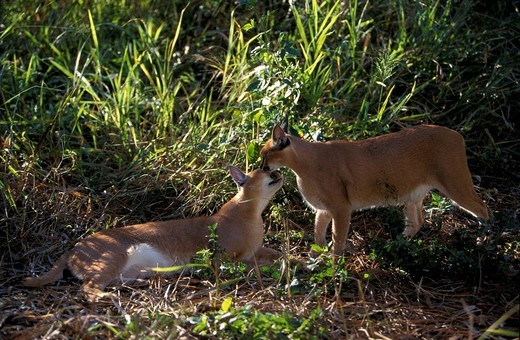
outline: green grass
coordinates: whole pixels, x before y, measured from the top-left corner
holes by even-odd
[[[402,227],[402,215],[388,209],[359,213],[352,223],[359,256],[348,256],[340,269],[325,256],[309,274],[281,266],[258,274],[227,268],[219,278],[195,272],[195,291],[208,292],[203,300],[191,297],[188,288],[179,293],[186,303],[168,301],[161,289],[137,293],[136,302],[125,300],[126,306],[105,306],[86,323],[63,309],[68,323],[35,321],[23,313],[0,321],[16,328],[17,317],[24,314],[21,329],[40,323],[42,335],[54,327],[68,334],[121,337],[146,334],[159,337],[181,334],[183,329],[203,336],[232,337],[280,334],[281,339],[297,334],[316,337],[358,335],[364,328],[373,336],[396,320],[406,320],[397,307],[378,315],[378,302],[371,306],[366,294],[389,294],[384,279],[409,280],[457,278],[480,288],[487,283],[514,282],[518,268],[518,202],[520,143],[518,135],[520,24],[518,9],[509,1],[487,4],[474,0],[450,1],[309,1],[289,3],[269,1],[113,1],[41,2],[13,0],[0,3],[0,209],[1,279],[3,286],[20,289],[19,278],[42,271],[83,236],[102,229],[142,222],[212,213],[231,196],[235,186],[226,176],[226,164],[252,170],[259,162],[259,147],[266,141],[273,125],[288,118],[292,131],[309,140],[358,139],[397,130],[403,126],[432,123],[450,127],[464,134],[471,171],[495,217],[489,229],[475,226],[435,193],[427,208],[429,223],[420,240],[409,243],[397,237]],[[312,212],[305,208],[295,186],[294,176],[287,172],[288,181],[266,214],[267,242],[293,256],[305,256],[312,242]],[[504,309],[482,311],[483,325],[474,325],[476,334],[512,334],[492,323],[498,319],[518,332],[518,323],[501,319],[505,314],[509,320],[517,292],[509,291],[499,298]],[[240,279],[233,288],[225,286],[219,296],[213,295],[215,283]],[[31,313],[60,309],[60,304],[41,303]],[[355,295],[362,301],[345,309],[336,306]],[[465,319],[449,326],[467,335]],[[0,294],[14,301],[28,291],[15,294],[5,289]],[[228,294],[233,296],[233,307],[221,308]],[[272,302],[283,297],[287,313]],[[265,289],[266,301],[253,294],[256,289]],[[125,320],[123,310],[133,311],[131,321]],[[424,327],[424,334],[443,336]],[[411,297],[397,294],[396,302]],[[409,313],[421,311],[410,304]]]

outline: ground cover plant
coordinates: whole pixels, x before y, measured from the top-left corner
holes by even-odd
[[[520,88],[520,19],[516,2],[448,1],[309,1],[291,2],[261,1],[26,1],[14,0],[0,3],[0,209],[0,338],[125,338],[129,337],[250,338],[391,338],[400,337],[435,338],[514,338],[519,336],[518,299],[520,186],[518,116]],[[361,139],[425,122],[454,128],[465,137],[470,168],[478,191],[493,216],[489,225],[480,225],[437,193],[432,193],[425,207],[428,220],[419,235],[410,241],[399,237],[405,223],[398,208],[383,208],[359,212],[353,215],[350,240],[353,251],[334,263],[327,252],[315,260],[310,260],[313,214],[298,195],[293,174],[286,170],[287,183],[274,199],[265,216],[267,246],[285,251],[286,258],[271,268],[249,269],[239,264],[213,261],[211,251],[196,255],[197,266],[171,279],[153,279],[141,287],[111,288],[115,296],[92,307],[79,294],[79,283],[70,277],[47,289],[24,289],[21,278],[42,273],[80,238],[99,230],[148,221],[212,214],[236,190],[224,167],[229,164],[251,169],[258,165],[259,147],[266,141],[274,123],[288,118],[291,131],[309,140]],[[308,272],[288,263],[292,256],[308,261]]]

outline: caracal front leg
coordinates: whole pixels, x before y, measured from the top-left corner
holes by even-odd
[[[406,202],[405,206],[406,226],[402,234],[405,237],[412,237],[416,235],[421,228],[424,222],[423,211],[422,212],[423,206],[423,199],[417,201],[411,202]]]
[[[348,232],[350,227],[350,215],[352,214],[352,210],[350,207],[346,207],[343,211],[337,211],[332,214],[332,240],[334,255],[343,255],[347,241]]]
[[[262,247],[258,249],[254,255],[254,259],[251,260],[253,261],[248,261],[252,264],[255,264],[259,266],[263,266],[265,265],[269,266],[273,264],[276,260],[282,257],[282,253],[276,250],[270,248]]]
[[[326,246],[326,235],[328,226],[332,218],[331,214],[325,210],[316,210],[315,220],[314,233],[315,244],[322,248]],[[311,251],[311,256],[316,257],[318,255],[315,251]]]

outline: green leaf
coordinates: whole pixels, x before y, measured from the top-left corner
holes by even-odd
[[[243,31],[247,32],[248,31],[255,27],[255,23],[254,19],[250,19],[250,22],[244,25],[243,27]]]
[[[227,297],[222,303],[221,307],[221,311],[227,313],[230,309],[232,305],[232,297]]]
[[[325,246],[323,247],[316,244],[311,244],[311,250],[315,252],[321,252],[319,253],[325,252],[327,251],[327,247]]]
[[[256,142],[250,142],[247,147],[246,152],[248,163],[254,163],[259,157],[258,147],[258,143]]]

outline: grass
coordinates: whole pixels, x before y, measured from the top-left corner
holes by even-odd
[[[205,1],[95,1],[66,3],[13,1],[0,3],[0,209],[0,265],[0,336],[69,337],[263,337],[293,338],[354,337],[518,337],[519,203],[519,142],[515,109],[519,107],[518,9],[513,2],[443,1],[306,1],[297,4],[253,1],[225,2]],[[340,266],[325,256],[308,273],[282,263],[256,272],[225,262],[218,271],[202,267],[172,280],[151,280],[145,287],[112,288],[117,297],[92,308],[79,297],[76,281],[68,279],[51,288],[30,291],[21,287],[21,277],[41,273],[79,239],[98,230],[142,222],[214,213],[235,190],[224,169],[229,163],[248,170],[258,165],[259,148],[266,140],[274,123],[287,119],[293,132],[311,141],[338,138],[361,139],[425,122],[448,126],[464,134],[470,166],[478,189],[494,216],[489,227],[479,226],[434,192],[426,207],[428,221],[417,239],[408,242],[398,236],[402,229],[402,214],[396,209],[377,209],[354,214],[351,241],[355,252],[344,257]],[[287,172],[288,181],[266,213],[266,244],[305,260],[312,243],[312,214],[301,201],[292,173]]]

